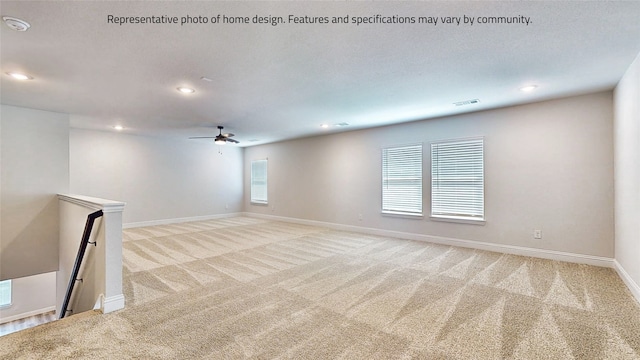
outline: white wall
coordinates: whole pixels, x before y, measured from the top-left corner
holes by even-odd
[[[619,83],[615,90],[615,189],[615,258],[628,276],[625,280],[633,282],[631,286],[640,302],[640,160],[640,54]]]
[[[123,223],[128,224],[170,219],[217,215],[242,211],[242,148],[229,146],[221,147],[204,140],[181,140],[136,136],[120,133],[72,129],[70,135],[70,193],[122,201],[126,202],[126,209],[123,214]]]
[[[51,272],[32,276],[14,279],[12,281],[12,305],[6,308],[0,309],[0,323],[4,323],[54,310],[56,301],[56,272]]]
[[[1,203],[0,216],[0,279],[13,279],[58,270],[58,207],[56,193],[68,192],[69,180],[69,115],[4,105],[0,105],[0,118],[2,130],[0,145],[1,149],[0,192]]]
[[[610,258],[614,256],[613,225],[613,108],[611,91],[588,95],[456,116],[264,145],[245,149],[245,211],[256,213],[466,240],[550,250]],[[430,200],[430,169],[429,141],[470,136],[485,136],[485,204],[486,226],[431,221],[427,216],[421,220],[381,216],[381,147],[424,142],[424,211],[428,215]],[[249,202],[250,161],[268,157],[269,207],[253,205]],[[533,240],[533,229],[542,229],[543,239]]]

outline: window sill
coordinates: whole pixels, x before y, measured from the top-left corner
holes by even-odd
[[[401,218],[414,219],[423,219],[425,215],[419,214],[406,213],[396,212],[392,212],[385,211],[381,212],[382,216],[389,217]]]
[[[434,221],[447,222],[458,223],[476,225],[484,226],[486,224],[486,220],[485,219],[479,220],[474,219],[457,217],[435,216],[431,215],[433,216],[430,216],[430,220]]]
[[[251,201],[250,203],[251,205],[264,206],[268,206],[268,202],[257,202]]]

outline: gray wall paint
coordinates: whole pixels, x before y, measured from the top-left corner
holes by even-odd
[[[245,211],[257,213],[406,232],[607,257],[614,256],[613,225],[613,114],[612,91],[594,94],[378,128],[341,133],[246,148],[244,156],[245,180]],[[424,214],[429,215],[430,193],[430,169],[429,141],[472,136],[485,136],[485,206],[486,222],[484,226],[432,221],[428,216],[421,220],[381,216],[381,147],[424,142]],[[269,158],[269,206],[252,205],[249,201],[250,161],[262,158]],[[544,237],[540,240],[533,239],[533,229],[541,229]]]
[[[640,99],[640,54],[620,82],[615,91],[615,184],[616,188],[615,201],[615,257],[636,284],[640,287],[640,107],[638,103]]]
[[[2,127],[1,140],[1,182],[0,196],[1,200],[0,229],[0,279],[8,279],[55,271],[58,267],[58,202],[55,194],[68,191],[69,181],[69,115],[4,105],[0,105]]]
[[[72,129],[70,135],[70,189],[71,193],[127,202],[122,220],[125,224],[161,220],[214,215],[242,211],[242,148],[230,146],[221,147],[203,140],[171,140],[159,138],[136,136],[119,133]]]

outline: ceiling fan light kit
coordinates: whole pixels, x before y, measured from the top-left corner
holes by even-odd
[[[231,133],[227,133],[223,134],[222,131],[225,128],[222,126],[218,126],[219,132],[218,136],[212,137],[190,137],[190,139],[215,139],[214,143],[218,145],[224,145],[227,143],[234,143],[236,144],[240,142],[234,139],[230,138],[236,135]]]

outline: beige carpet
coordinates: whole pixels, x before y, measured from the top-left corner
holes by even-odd
[[[0,338],[0,359],[146,359],[155,358],[178,359],[524,359],[640,359],[640,308],[615,272],[609,269],[459,248],[239,217],[228,219],[126,230],[124,236],[124,289],[128,307],[108,315],[85,313]]]

